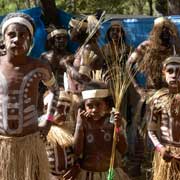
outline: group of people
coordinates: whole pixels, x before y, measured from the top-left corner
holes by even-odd
[[[153,180],[175,180],[180,179],[180,133],[178,133],[180,112],[179,104],[180,100],[180,56],[178,56],[180,49],[180,39],[177,28],[172,21],[164,17],[155,19],[153,28],[147,41],[142,42],[135,50],[126,43],[126,33],[120,22],[112,21],[109,29],[106,34],[107,44],[101,47],[97,44],[102,17],[98,19],[94,14],[80,20],[72,18],[69,23],[69,30],[53,26],[49,27],[46,46],[47,50],[37,60],[27,55],[32,46],[35,29],[34,21],[29,15],[22,13],[9,13],[2,22],[3,53],[0,57],[0,155],[0,180],[76,180],[103,180],[107,179],[122,180],[128,180],[140,173],[146,148],[154,154],[154,160],[150,159],[153,165]],[[128,86],[122,98],[121,106],[117,109],[115,96],[122,93],[116,91],[115,85],[119,74],[115,74],[117,67],[123,72],[117,80],[122,81],[127,74],[129,78]],[[74,54],[68,51],[67,45],[68,39],[79,43],[79,47]],[[145,84],[140,84],[138,80],[138,73],[143,73],[146,79]]]

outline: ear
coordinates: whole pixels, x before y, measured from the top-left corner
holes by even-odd
[[[162,71],[162,75],[165,76],[166,68],[167,67],[163,66]]]

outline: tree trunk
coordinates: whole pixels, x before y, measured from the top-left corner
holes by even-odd
[[[42,9],[42,18],[46,26],[50,26],[48,25],[52,24],[56,26],[59,26],[60,24],[58,18],[58,12],[56,6],[55,0],[40,0],[40,5]]]
[[[155,4],[155,8],[158,13],[164,16],[167,15],[168,15],[168,9],[167,4],[167,0],[156,0]]]
[[[179,15],[180,13],[180,1],[178,0],[168,0],[168,15]]]
[[[31,6],[30,0],[26,0],[25,4],[26,6],[26,8],[30,8]]]
[[[152,0],[148,0],[149,8],[149,15],[152,16],[153,16],[153,4]]]

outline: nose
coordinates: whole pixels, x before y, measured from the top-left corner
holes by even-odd
[[[17,42],[19,39],[19,37],[17,36],[13,38],[13,42]]]
[[[95,105],[92,110],[92,112],[96,112],[97,111],[97,107]]]
[[[16,44],[19,43],[20,39],[20,38],[18,35],[14,37],[12,41],[14,41],[12,42]]]

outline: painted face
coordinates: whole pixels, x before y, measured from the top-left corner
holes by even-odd
[[[165,69],[165,73],[164,71],[165,75],[166,81],[169,86],[174,88],[179,87],[180,83],[180,65],[178,64],[168,64]]]
[[[86,112],[90,113],[91,115],[95,121],[99,120],[107,113],[108,109],[107,103],[102,99],[98,98],[100,99],[87,99],[85,102],[85,108]]]
[[[112,26],[109,32],[109,35],[110,39],[114,40],[115,41],[119,41],[122,35],[122,31],[119,25],[115,25],[113,26]]]
[[[60,35],[56,35],[54,38],[54,47],[59,50],[64,50],[66,48],[67,44],[67,36],[64,34],[58,34]]]
[[[56,119],[58,122],[58,124],[63,124],[63,122],[65,122],[67,120],[68,114],[70,110],[70,102],[63,101],[59,101],[57,107],[55,114],[55,116],[58,116],[58,119]]]
[[[7,52],[12,54],[16,56],[22,55],[27,53],[30,47],[31,43],[31,38],[30,34],[28,30],[25,26],[18,24],[10,24],[7,28],[4,34],[4,42]]]

